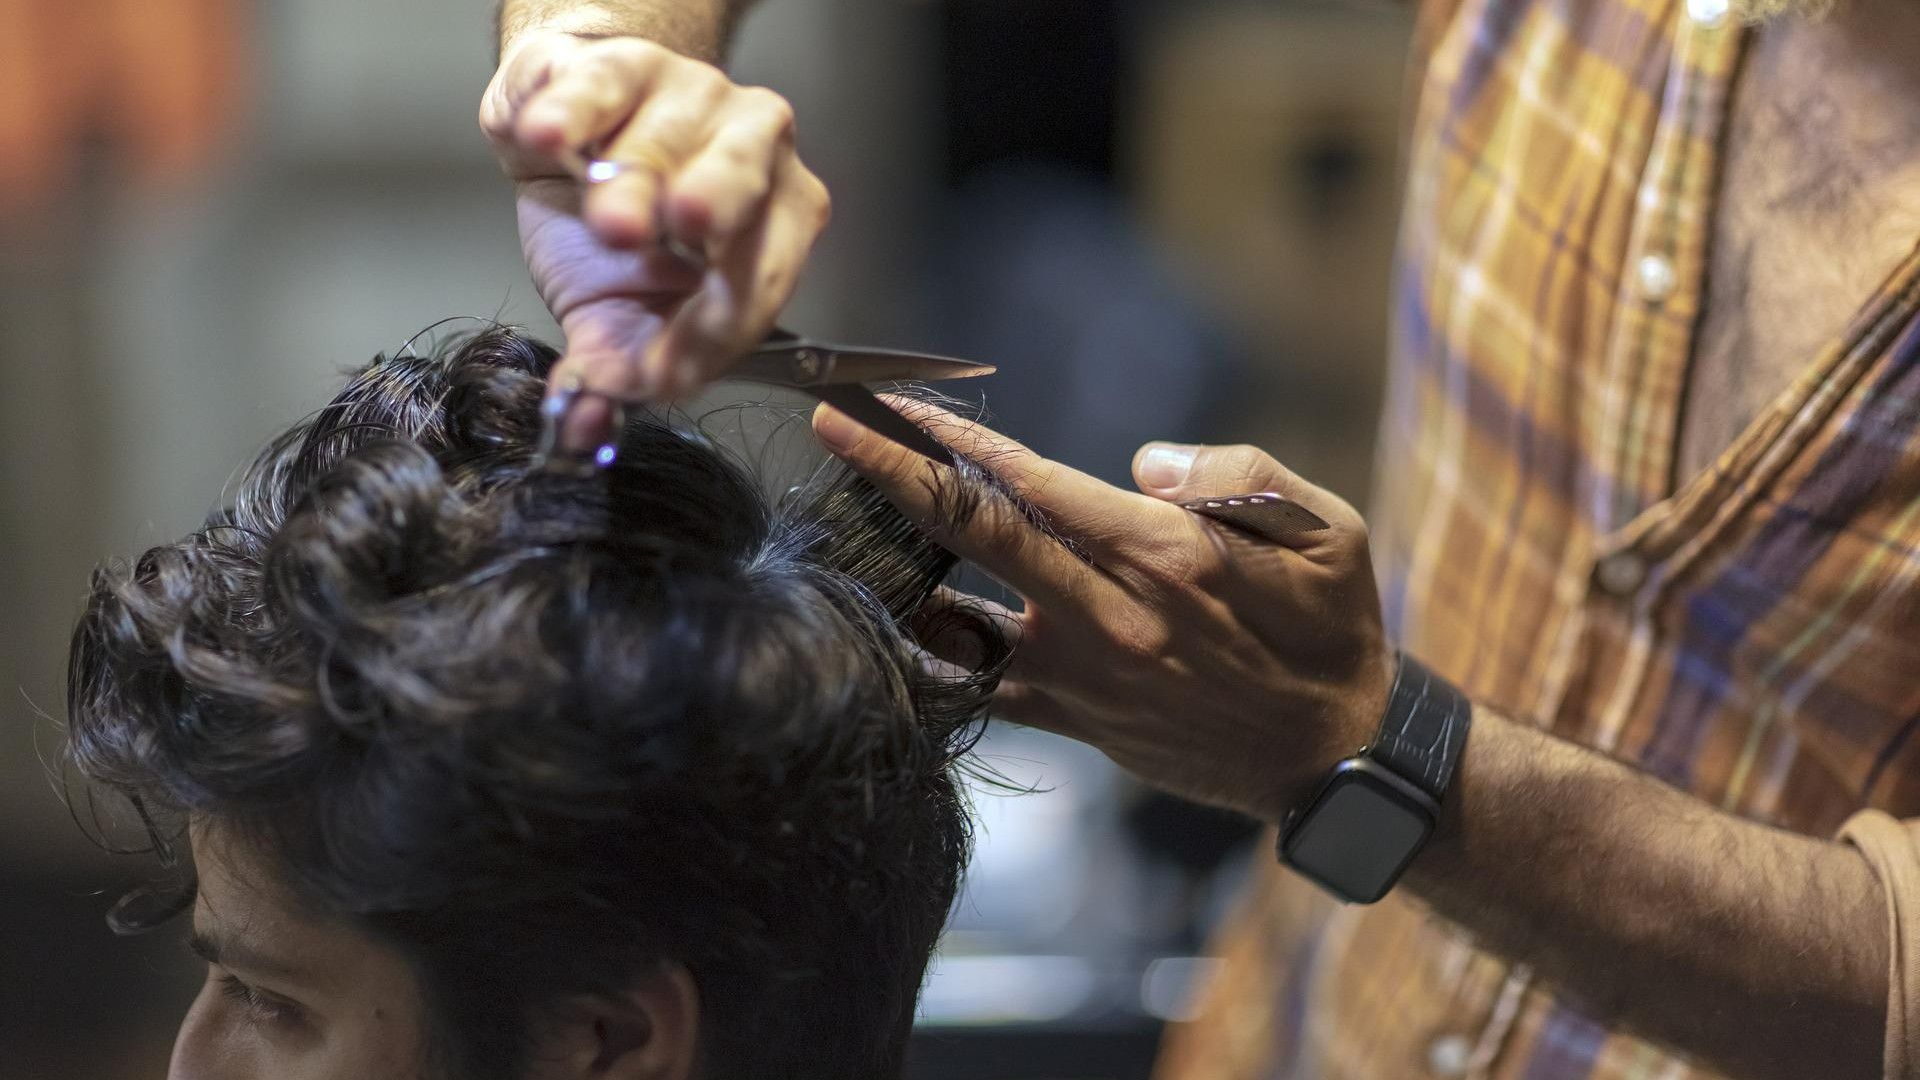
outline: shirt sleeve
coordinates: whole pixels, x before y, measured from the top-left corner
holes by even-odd
[[[1879,879],[1887,902],[1890,964],[1884,1059],[1885,1080],[1920,1080],[1920,831],[1920,822],[1905,824],[1880,810],[1864,810],[1853,815],[1840,829],[1839,838],[1861,850]]]

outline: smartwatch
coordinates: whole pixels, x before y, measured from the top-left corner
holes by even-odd
[[[1277,844],[1279,860],[1344,902],[1365,904],[1377,901],[1388,892],[1432,834],[1467,737],[1472,707],[1463,694],[1402,652],[1382,724],[1373,743],[1335,766],[1310,801],[1287,816]]]

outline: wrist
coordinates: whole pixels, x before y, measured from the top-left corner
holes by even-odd
[[[547,5],[539,10],[504,13],[500,25],[500,55],[503,60],[530,38],[567,39],[579,43],[623,36],[648,40],[684,56],[719,65],[735,25],[747,4],[733,0],[713,0],[707,3],[628,3]]]
[[[1408,870],[1404,882],[1409,891],[1424,896],[1448,884],[1460,870],[1473,864],[1469,849],[1477,839],[1468,828],[1470,819],[1490,806],[1532,803],[1532,792],[1542,786],[1534,768],[1544,760],[1538,749],[1549,738],[1529,725],[1517,724],[1496,710],[1476,708],[1471,753],[1463,753],[1447,798],[1443,800],[1433,837]],[[1572,799],[1573,805],[1586,805],[1592,800]],[[1563,780],[1553,785],[1567,791]]]
[[[1276,853],[1281,861],[1346,903],[1373,903],[1390,890],[1436,832],[1473,719],[1471,703],[1455,688],[1409,656],[1398,654],[1384,709],[1366,746],[1327,769],[1311,797],[1296,804],[1281,826]]]
[[[1361,673],[1352,687],[1328,713],[1324,722],[1306,727],[1303,744],[1291,757],[1291,766],[1272,795],[1274,807],[1266,816],[1274,824],[1284,824],[1287,816],[1303,807],[1314,795],[1336,765],[1364,750],[1374,739],[1384,718],[1399,666],[1399,651],[1383,643],[1374,657],[1361,665]]]
[[[512,31],[503,30],[499,42],[499,60],[495,67],[503,67],[518,54],[529,48],[545,45],[552,47],[564,47],[608,36],[584,29],[571,29],[563,22],[530,24]]]

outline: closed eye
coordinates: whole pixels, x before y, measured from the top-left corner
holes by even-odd
[[[289,1025],[300,1019],[301,1014],[298,1006],[275,995],[256,989],[228,972],[218,972],[214,977],[223,996],[244,1006],[251,1022],[262,1025]]]
[[[197,927],[186,943],[189,950],[209,964],[209,977],[216,981],[222,996],[246,1007],[249,1021],[258,1025],[290,1025],[305,1018],[303,1007],[288,998],[257,988],[234,975],[228,963],[251,970],[271,972],[287,970],[287,965],[241,942],[220,938]]]

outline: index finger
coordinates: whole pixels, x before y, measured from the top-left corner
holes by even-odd
[[[1064,464],[1048,459],[1017,441],[925,401],[897,394],[882,394],[884,402],[930,432],[943,443],[967,457],[1006,483],[1014,493],[1043,513],[1069,539],[1095,556],[1097,561],[1121,558],[1138,546],[1143,536],[1155,533],[1165,526],[1182,527],[1185,515],[1164,501],[1121,489]]]
[[[529,97],[547,85],[551,78],[556,58],[561,54],[562,44],[577,44],[577,39],[548,32],[533,32],[514,44],[504,56],[482,97],[479,119],[481,128],[494,144],[497,153],[512,157],[525,157],[527,151],[515,145],[514,127],[521,107]],[[532,171],[523,165],[516,168],[516,175]]]
[[[869,430],[826,404],[814,413],[814,429],[827,447],[887,495],[900,509],[947,547],[1037,603],[1079,607],[1117,586],[1096,564],[1101,554],[1088,538],[1105,538],[1108,530],[1129,520],[1137,527],[1152,516],[1178,511],[1156,501],[1121,490],[1038,455],[1013,440],[924,402],[887,394],[885,402],[1000,482],[1013,498],[988,497],[970,514],[954,512],[978,493],[963,486],[967,479]],[[1092,562],[1075,551],[1075,546],[1089,550]]]
[[[511,135],[524,151],[549,155],[596,145],[613,136],[637,113],[660,80],[667,55],[661,48],[638,42],[609,41],[570,56],[560,70],[550,73],[545,83],[518,104]]]

